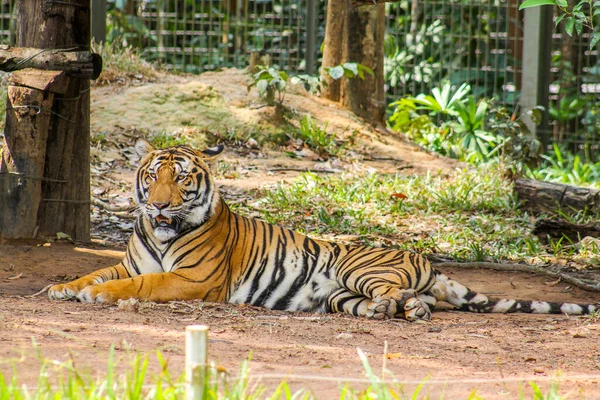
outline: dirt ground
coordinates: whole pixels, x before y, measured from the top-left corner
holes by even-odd
[[[357,354],[357,347],[366,352],[373,368],[380,373],[384,354],[384,342],[388,343],[386,366],[410,393],[427,378],[422,394],[429,393],[435,398],[444,393],[448,399],[466,398],[474,390],[486,399],[516,398],[521,387],[529,394],[527,381],[533,381],[546,388],[552,380],[559,382],[563,393],[571,392],[574,398],[598,399],[600,384],[600,321],[584,317],[525,315],[486,315],[444,311],[436,312],[431,323],[411,324],[400,320],[379,322],[339,315],[317,315],[271,311],[248,306],[194,302],[165,304],[142,304],[137,310],[108,306],[49,301],[44,294],[28,298],[49,283],[79,276],[118,261],[121,251],[56,242],[48,246],[4,245],[0,247],[0,371],[11,377],[14,363],[20,381],[34,386],[39,373],[39,363],[32,344],[32,338],[39,346],[44,357],[63,361],[71,357],[80,368],[95,375],[105,373],[110,345],[115,346],[122,367],[127,365],[128,355],[136,350],[151,357],[151,370],[159,371],[153,352],[162,350],[174,373],[181,373],[184,360],[184,329],[187,324],[206,324],[210,330],[209,352],[211,360],[235,374],[241,362],[252,353],[251,370],[254,379],[272,388],[284,378],[296,389],[309,389],[320,399],[335,399],[341,380],[357,388],[364,387],[364,370]],[[540,298],[557,301],[599,302],[600,294],[592,294],[563,284],[549,285],[547,279],[531,275],[488,271],[445,270],[453,277],[486,294],[514,298]]]
[[[38,345],[44,357],[63,361],[71,358],[79,368],[98,376],[105,372],[111,345],[124,368],[134,351],[151,357],[151,371],[160,369],[153,354],[160,349],[174,374],[182,372],[184,360],[184,328],[192,323],[210,326],[209,358],[235,376],[241,361],[252,355],[251,367],[252,379],[272,388],[285,378],[293,389],[308,389],[319,399],[335,399],[343,381],[358,389],[366,386],[364,370],[356,350],[363,350],[378,375],[384,365],[410,394],[421,382],[425,382],[421,395],[430,394],[432,398],[465,399],[474,391],[485,399],[518,399],[521,388],[530,399],[529,380],[546,389],[551,382],[559,382],[562,393],[574,398],[600,399],[600,320],[588,317],[470,314],[444,310],[434,313],[432,322],[411,324],[403,321],[372,321],[341,315],[320,315],[271,311],[254,307],[196,302],[177,302],[166,304],[141,304],[135,308],[50,301],[39,291],[50,283],[69,280],[120,260],[130,223],[93,208],[94,243],[74,244],[64,240],[24,244],[0,244],[0,371],[9,379],[16,370],[20,382],[35,386],[40,364],[32,340]],[[360,164],[384,172],[400,170],[412,173],[452,169],[456,164],[422,152],[399,138],[383,137],[374,129],[324,101],[292,93],[286,98],[291,106],[330,122],[331,129],[360,129],[364,152]],[[211,84],[217,87],[236,115],[252,124],[262,110],[250,112],[246,106],[257,99],[241,89],[243,77],[235,71],[226,76],[215,73],[124,89],[100,88],[94,90],[92,126],[98,131],[157,123],[116,111],[126,107],[127,99],[139,99],[144,87],[149,91],[172,90],[175,84],[177,93]],[[446,274],[487,295],[498,297],[586,303],[600,302],[600,293],[591,293],[538,276],[482,270],[442,270]],[[242,190],[297,176],[297,171],[269,172],[275,166],[314,167],[318,160],[294,160],[267,152],[246,154],[228,152],[226,158],[239,175],[232,177],[223,176],[218,180],[229,197]],[[129,186],[136,160],[125,155],[132,141],[94,150],[93,193],[110,199],[113,204],[128,204],[129,193],[123,190]],[[172,120],[168,129],[179,129]]]

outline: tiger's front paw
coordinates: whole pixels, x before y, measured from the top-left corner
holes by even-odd
[[[114,303],[120,298],[115,294],[108,291],[102,290],[101,285],[93,285],[85,288],[80,291],[76,296],[78,300],[84,303]]]
[[[79,292],[79,290],[76,286],[69,283],[59,284],[51,286],[48,291],[48,296],[50,300],[74,300]]]

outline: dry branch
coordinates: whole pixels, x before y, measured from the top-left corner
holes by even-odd
[[[276,167],[272,168],[269,168],[268,171],[270,172],[291,171],[303,172],[316,173],[337,173],[341,172],[341,170],[335,169],[326,169],[328,168],[318,169],[301,168],[291,167]]]
[[[63,71],[69,76],[78,78],[95,79],[99,76],[102,69],[102,58],[97,54],[86,51],[70,51],[62,49],[41,49],[21,47],[0,46],[0,70],[8,72],[29,68]]]
[[[500,271],[517,272],[524,272],[538,274],[554,278],[555,279],[560,279],[565,282],[586,290],[600,292],[600,283],[589,279],[589,283],[564,273],[561,273],[548,270],[547,266],[539,266],[524,264],[508,264],[485,262],[469,262],[465,263],[453,262],[440,262],[431,264],[436,268],[444,268],[491,269]]]

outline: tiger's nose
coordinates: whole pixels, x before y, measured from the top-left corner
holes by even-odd
[[[153,202],[152,204],[156,209],[161,210],[167,207],[168,207],[169,203],[167,202]]]

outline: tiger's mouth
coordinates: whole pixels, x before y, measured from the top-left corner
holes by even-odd
[[[152,225],[155,230],[164,230],[166,229],[172,231],[177,231],[179,226],[178,220],[174,218],[170,218],[161,214],[152,219]]]
[[[173,222],[172,218],[169,218],[161,214],[159,214],[155,219],[156,225],[161,226],[170,226],[174,223]]]

